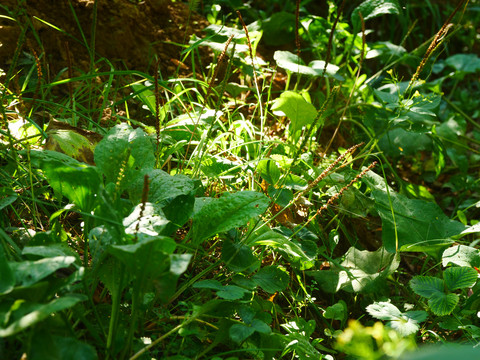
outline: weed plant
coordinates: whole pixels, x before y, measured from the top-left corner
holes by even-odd
[[[282,2],[271,0],[252,6],[239,1],[191,2],[189,10],[203,10],[211,23],[202,39],[194,36],[180,45],[177,74],[161,74],[158,59],[152,59],[153,73],[118,68],[94,53],[95,33],[83,42],[92,62],[81,73],[71,57],[65,71],[47,76],[45,54],[25,45],[28,32],[39,38],[21,10],[2,7],[2,19],[21,28],[19,42],[9,67],[1,71],[0,222],[0,358],[11,359],[416,359],[477,358],[480,333],[478,272],[480,256],[478,246],[480,133],[478,104],[480,63],[475,27],[478,22],[477,2],[460,0],[454,5],[412,1],[315,2],[310,1]],[[209,48],[214,60],[206,65],[198,49]],[[179,70],[188,59],[192,73],[186,76]]]

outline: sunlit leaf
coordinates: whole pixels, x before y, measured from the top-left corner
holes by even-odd
[[[313,105],[308,102],[298,93],[291,91],[285,91],[275,101],[271,109],[275,113],[281,112],[283,114],[288,117],[291,122],[290,129],[292,134],[302,129],[304,126],[312,124],[317,115],[317,111]]]
[[[269,205],[269,200],[264,194],[252,191],[242,191],[233,194],[225,193],[222,197],[213,199],[203,205],[194,215],[192,227],[192,240],[194,244],[199,244],[204,240],[216,234],[224,232],[234,228],[246,225],[249,220],[263,213]]]

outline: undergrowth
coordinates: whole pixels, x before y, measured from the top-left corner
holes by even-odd
[[[203,38],[194,36],[180,45],[176,74],[162,74],[158,59],[152,59],[153,73],[117,68],[109,60],[94,54],[95,34],[83,41],[92,63],[82,70],[71,57],[62,73],[46,76],[47,64],[40,44],[26,44],[26,35],[36,30],[21,10],[2,7],[2,19],[20,28],[19,42],[9,67],[1,71],[0,268],[0,357],[7,359],[346,359],[414,359],[478,357],[479,319],[478,248],[480,132],[478,104],[480,62],[475,24],[479,21],[477,1],[459,1],[455,6],[391,0],[356,3],[328,1],[321,6],[312,1],[282,2],[271,0],[255,6],[233,1],[190,2],[190,10],[203,11],[210,23]],[[206,47],[214,58],[206,65],[201,49]]]

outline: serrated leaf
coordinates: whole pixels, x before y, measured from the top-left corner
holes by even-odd
[[[313,105],[308,102],[298,93],[291,91],[285,91],[275,101],[271,109],[275,113],[281,112],[287,116],[291,122],[290,127],[290,132],[293,134],[302,129],[303,126],[309,125],[313,122],[317,115],[317,111]]]
[[[264,194],[252,191],[242,191],[232,194],[226,193],[221,198],[217,198],[205,203],[194,215],[192,226],[192,240],[193,244],[198,245],[203,241],[216,234],[224,232],[234,228],[246,225],[249,220],[263,213],[267,208],[270,201]]]
[[[410,286],[416,294],[426,298],[429,298],[438,293],[444,293],[444,281],[441,279],[429,276],[415,276],[410,282]]]
[[[252,278],[256,283],[259,286],[265,291],[272,294],[276,292],[283,291],[288,285],[289,281],[289,277],[288,273],[277,266],[267,266],[259,270]]]
[[[442,292],[437,292],[432,295],[428,301],[430,309],[435,315],[439,316],[443,316],[451,314],[455,308],[459,301],[458,295],[454,294],[446,294]]]
[[[459,289],[472,287],[476,282],[478,278],[478,274],[476,270],[470,267],[450,267],[445,270],[443,274],[444,280],[449,290],[452,291]]]

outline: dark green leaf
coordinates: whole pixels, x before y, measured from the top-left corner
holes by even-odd
[[[11,262],[10,267],[15,275],[17,284],[24,287],[30,286],[50,275],[61,268],[67,268],[76,261],[75,257],[71,256],[56,256],[58,257],[46,258],[36,261]]]
[[[239,273],[243,271],[251,272],[257,269],[260,263],[260,262],[253,254],[251,249],[247,246],[240,243],[234,243],[230,241],[226,240],[223,244],[222,249],[222,254],[221,258],[226,264],[228,268],[235,272]]]
[[[30,306],[31,310],[25,314],[16,319],[11,324],[0,325],[0,338],[10,336],[18,333],[24,330],[38,322],[43,320],[52,314],[65,309],[72,307],[79,302],[87,300],[87,296],[76,294],[70,294],[53,300],[49,303],[45,304],[38,304],[34,306]],[[15,309],[11,309],[12,313],[13,319],[15,315],[14,310],[21,311],[21,305],[17,304],[13,304]]]
[[[476,282],[478,278],[478,272],[474,269],[470,267],[450,267],[445,270],[443,274],[444,280],[449,290],[452,291],[459,289],[468,288],[473,286]]]
[[[445,289],[444,288],[444,283],[441,279],[429,276],[415,276],[410,282],[410,286],[415,293],[426,298],[429,298],[438,293],[444,293]]]
[[[289,276],[287,272],[283,269],[277,266],[268,266],[262,268],[254,275],[252,279],[265,291],[272,294],[278,292],[285,290],[288,285],[289,281]]]
[[[428,301],[430,309],[435,315],[439,316],[443,316],[451,314],[455,308],[459,301],[458,295],[454,294],[448,294],[437,292],[432,295]]]
[[[361,13],[364,21],[383,15],[388,14],[401,14],[401,9],[397,0],[366,0],[353,10],[351,17],[353,23],[356,30],[360,29],[360,18],[359,13]]]
[[[461,233],[466,227],[459,222],[449,219],[435,203],[429,202],[422,200],[412,200],[402,195],[390,192],[390,197],[392,204],[390,205],[387,193],[381,191],[375,190],[372,194],[376,202],[375,206],[382,220],[383,229],[382,233],[382,237],[385,248],[390,252],[395,252],[397,249],[395,236],[398,235],[398,250],[403,251],[421,251],[428,247],[431,251],[432,246],[442,246],[452,242],[450,238]],[[391,217],[393,208],[395,217]]]
[[[230,337],[234,342],[240,343],[246,339],[250,336],[256,331],[253,327],[242,324],[235,324],[231,326],[229,331]]]
[[[4,248],[1,244],[0,247],[0,294],[6,294],[10,292],[14,288],[15,284],[15,276],[5,256]]]
[[[228,300],[238,300],[242,298],[245,294],[250,292],[250,291],[234,285],[227,285],[222,288],[222,289],[217,291],[216,293],[218,297]]]

